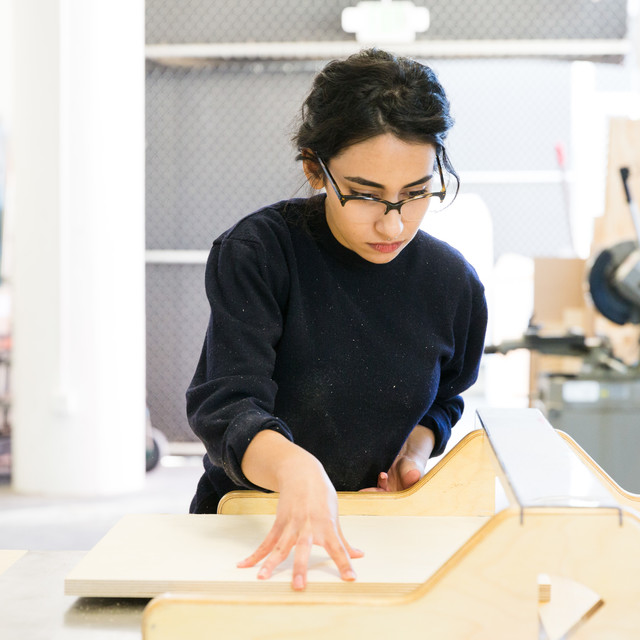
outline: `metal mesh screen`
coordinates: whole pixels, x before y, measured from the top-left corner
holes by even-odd
[[[147,319],[147,401],[153,426],[161,430],[171,441],[188,441],[193,439],[185,418],[185,392],[195,370],[207,323],[209,311],[204,289],[204,265],[148,265],[146,295]]]
[[[151,250],[208,250],[213,239],[241,217],[270,202],[306,193],[302,172],[290,142],[293,122],[313,77],[325,61],[265,61],[249,60],[182,66],[147,65],[147,248]],[[456,125],[449,139],[449,152],[456,168],[463,176],[463,193],[477,193],[485,200],[493,218],[495,257],[509,251],[529,256],[562,255],[570,242],[563,185],[556,181],[521,184],[478,179],[478,172],[527,171],[556,171],[555,144],[570,142],[570,67],[567,61],[503,59],[467,60],[427,60],[436,69],[451,99]],[[172,441],[194,440],[184,415],[184,394],[196,365],[209,315],[203,284],[204,265],[149,264],[147,268],[147,389],[152,421]],[[147,42],[152,43],[353,39],[340,30],[340,11],[354,1],[147,0]],[[625,32],[625,0],[567,0],[563,3],[511,1],[482,3],[436,0],[414,3],[431,9],[430,38],[620,38]],[[599,74],[604,84],[619,85],[619,67],[604,64]]]
[[[192,69],[181,67],[163,67],[150,63],[147,76],[147,249],[207,249],[213,238],[242,216],[265,204],[293,196],[304,182],[304,177],[294,161],[295,154],[290,142],[293,121],[318,65],[311,63],[250,62],[246,63],[229,63]]]
[[[344,8],[357,5],[355,0],[146,0],[146,36],[148,44],[155,43],[247,42],[258,41],[316,41],[349,40],[354,37],[341,29],[341,13]],[[471,0],[413,0],[415,5],[429,8],[431,20],[429,30],[417,38],[462,40],[596,38],[620,38],[625,35],[627,0],[539,0],[493,0],[482,2]]]

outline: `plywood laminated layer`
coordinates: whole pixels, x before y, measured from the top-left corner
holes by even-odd
[[[272,515],[168,515],[146,514],[126,516],[94,547],[70,573],[65,580],[65,594],[88,597],[153,597],[162,593],[199,592],[214,594],[291,593],[293,554],[277,569],[269,580],[256,579],[257,568],[238,569],[235,564],[254,551],[266,536],[274,520]],[[322,547],[314,546],[309,565],[307,593],[335,593],[401,595],[411,591],[424,582],[458,550],[488,519],[482,517],[344,516],[340,520],[342,531],[351,545],[364,551],[366,556],[352,561],[358,580],[349,583],[342,581],[334,564]]]

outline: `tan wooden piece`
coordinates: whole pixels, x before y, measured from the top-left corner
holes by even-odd
[[[469,433],[454,447],[414,486],[404,491],[392,493],[338,492],[339,510],[341,515],[382,515],[443,516],[468,515],[489,516],[495,512],[495,473],[482,430],[478,429]],[[227,515],[238,514],[275,514],[279,494],[254,491],[235,491],[224,496],[219,504],[218,513]]]
[[[428,631],[430,636],[450,640],[493,640],[497,638],[537,638],[539,627],[537,600],[537,576],[542,572],[562,577],[567,576],[599,594],[604,603],[580,628],[574,637],[585,640],[609,638],[636,640],[640,629],[640,613],[637,604],[640,594],[640,523],[635,514],[626,512],[621,523],[618,509],[538,509],[527,511],[522,521],[520,509],[509,508],[498,513],[467,542],[446,564],[421,586],[407,594],[391,597],[366,597],[348,594],[316,594],[299,598],[297,594],[257,597],[232,595],[209,597],[200,595],[162,596],[153,600],[146,608],[143,623],[144,640],[205,640],[215,627],[216,637],[246,640],[303,638],[312,640],[380,636],[396,637],[399,631]]]
[[[603,471],[573,443],[557,436],[538,411],[524,410],[515,414],[486,411],[480,416],[487,433],[479,438],[475,452],[485,460],[492,457],[511,504],[491,517],[455,553],[418,587],[403,593],[364,593],[328,590],[322,593],[236,594],[207,595],[167,594],[154,599],[146,608],[143,623],[144,640],[208,639],[213,627],[217,637],[244,640],[307,638],[311,640],[380,636],[396,637],[399,632],[427,632],[432,637],[453,640],[493,640],[497,638],[538,638],[540,629],[539,574],[550,575],[550,600],[543,616],[553,633],[569,625],[572,640],[633,639],[640,637],[640,552],[640,514],[633,508],[621,508]],[[573,594],[578,603],[560,608],[564,615],[554,615],[557,603]],[[461,489],[475,491],[472,481]],[[554,584],[560,585],[554,604]],[[416,563],[424,560],[416,551]],[[398,525],[408,516],[396,518]],[[437,521],[443,516],[422,519]],[[368,519],[373,523],[383,516]]]
[[[0,550],[0,575],[5,571],[13,564],[28,552],[25,550]]]
[[[626,491],[611,478],[580,446],[573,438],[564,432],[558,430],[559,435],[563,438],[579,457],[603,483],[623,508],[634,510],[640,517],[640,495]]]
[[[142,514],[127,516],[118,522],[66,577],[65,594],[89,597],[152,597],[168,591],[181,592],[199,591],[215,594],[285,594],[291,592],[293,554],[280,566],[270,580],[256,580],[257,568],[238,569],[235,564],[254,551],[266,536],[274,520],[273,515],[175,515]],[[412,590],[429,578],[488,519],[484,517],[425,517],[345,516],[340,520],[343,533],[353,545],[365,551],[365,557],[352,560],[359,580],[349,583],[341,580],[335,564],[322,547],[314,547],[309,565],[309,593],[331,592],[336,593],[398,595]]]
[[[635,230],[627,202],[620,174],[620,168],[626,167],[630,170],[629,186],[637,202],[640,198],[640,120],[633,120],[625,118],[611,118],[609,125],[609,139],[607,177],[606,182],[605,211],[603,216],[596,219],[594,233],[594,250],[598,251],[615,243],[624,240],[632,240],[636,238]]]

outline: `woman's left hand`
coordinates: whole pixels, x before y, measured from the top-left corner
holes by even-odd
[[[420,480],[424,474],[424,465],[420,465],[414,460],[406,456],[403,456],[396,459],[388,473],[380,473],[378,479],[378,488],[384,491],[399,491],[407,489]]]
[[[424,475],[426,466],[434,445],[434,436],[432,431],[418,424],[413,430],[388,471],[379,473],[377,486],[361,490],[367,492],[390,492],[401,491],[409,488],[419,481]]]
[[[416,462],[405,456],[397,457],[388,472],[381,472],[378,477],[378,483],[376,487],[364,489],[361,491],[370,492],[374,491],[381,492],[388,492],[401,491],[409,488],[421,479],[423,472]]]

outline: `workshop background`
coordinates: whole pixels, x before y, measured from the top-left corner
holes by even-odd
[[[250,568],[243,583],[234,582],[233,549],[244,547],[257,528],[187,516],[202,471],[204,447],[190,433],[185,414],[185,393],[200,353],[209,314],[204,288],[205,263],[212,242],[223,230],[264,204],[309,192],[290,141],[299,108],[315,73],[329,60],[346,56],[373,43],[432,65],[449,94],[456,123],[447,148],[463,184],[454,203],[431,206],[422,227],[458,248],[476,268],[486,288],[490,324],[478,382],[464,393],[465,410],[442,457],[428,461],[426,487],[391,501],[365,497],[346,507],[373,513],[429,513],[426,564],[410,548],[417,529],[396,546],[398,563],[352,530],[355,541],[386,574],[355,567],[362,582],[336,587],[335,594],[411,600],[409,626],[440,622],[463,638],[504,623],[503,637],[590,635],[636,638],[639,563],[636,521],[640,499],[640,249],[640,0],[90,0],[0,0],[0,639],[140,638],[143,616],[162,635],[176,612],[146,598],[168,588],[241,594],[291,599],[285,582],[259,586]],[[251,616],[255,632],[277,637],[268,621],[288,623],[287,614],[244,616],[245,608],[204,608],[191,599],[188,624],[214,614],[206,625],[232,637]],[[341,596],[340,611],[314,627],[342,638],[351,620],[360,625],[363,608],[346,611]],[[315,551],[309,562],[321,582],[307,595],[326,599],[332,574]],[[536,412],[522,407],[535,407],[577,443],[565,443]],[[493,447],[470,433],[484,425]],[[412,19],[389,19],[403,8],[412,8]],[[394,622],[383,611],[368,626]],[[293,624],[314,624],[301,609]],[[189,635],[181,621],[176,637]]]
[[[43,0],[0,0],[0,87],[6,86],[12,24],[19,24],[30,42],[15,42],[16,93],[31,83],[50,83],[69,65],[71,82],[58,84],[61,118],[52,117],[47,91],[25,94],[10,120],[10,92],[0,90],[0,211],[2,215],[0,314],[0,472],[7,490],[2,494],[106,495],[142,486],[146,478],[129,435],[146,432],[146,467],[163,469],[204,452],[187,425],[184,396],[199,357],[209,312],[203,284],[205,260],[213,240],[231,224],[263,205],[309,192],[290,140],[299,110],[315,73],[331,59],[340,58],[371,44],[342,28],[341,13],[357,4],[354,0],[167,0],[69,3]],[[490,307],[489,345],[522,338],[532,321],[558,332],[607,330],[621,343],[627,361],[637,360],[638,327],[612,328],[597,319],[583,290],[585,269],[594,255],[594,238],[605,245],[634,237],[626,223],[617,231],[597,229],[604,213],[630,218],[619,180],[612,171],[612,157],[632,163],[632,187],[640,168],[628,142],[640,113],[638,86],[638,0],[486,0],[415,0],[415,7],[429,9],[429,28],[406,41],[380,42],[380,46],[425,62],[436,70],[449,95],[456,123],[448,142],[449,154],[462,179],[459,197],[450,207],[429,212],[424,228],[459,247],[485,280]],[[485,356],[478,383],[467,394],[466,422],[456,437],[472,426],[475,406],[541,406],[539,377],[557,373],[574,375],[586,360],[517,349]],[[626,417],[640,406],[636,366],[610,393],[624,395]],[[51,52],[71,34],[72,46],[61,51],[51,74],[49,56],[38,55],[36,33],[53,33]],[[19,298],[47,277],[52,283],[29,316]],[[143,121],[130,130],[113,125],[116,115],[126,121],[132,94]],[[84,350],[110,362],[97,376],[80,366]],[[88,207],[106,211],[102,221],[84,222],[83,196]],[[82,383],[103,388],[94,407],[82,394]],[[21,192],[42,200],[25,219]],[[26,140],[30,144],[28,161],[9,150]],[[25,283],[24,263],[30,261],[40,271]],[[57,245],[51,256],[32,252],[38,246]],[[27,173],[38,163],[46,186]],[[95,307],[107,316],[73,317]],[[41,143],[29,129],[43,135],[53,128],[52,139]],[[185,510],[193,483],[179,494]],[[64,165],[78,148],[89,154]],[[50,362],[41,352],[53,345]],[[40,335],[27,325],[40,321]],[[101,29],[99,14],[111,20]],[[96,271],[100,287],[89,282]],[[611,136],[614,120],[623,123]],[[22,460],[19,478],[14,462]]]
[[[184,415],[184,393],[197,361],[208,316],[207,302],[203,292],[203,261],[213,239],[238,219],[269,202],[305,193],[303,176],[290,141],[297,113],[314,74],[332,57],[340,57],[344,43],[353,43],[353,35],[342,30],[340,16],[351,0],[316,2],[312,0],[188,0],[148,0],[146,4],[146,39],[149,55],[146,79],[146,226],[147,262],[147,388],[152,422],[173,442],[193,440]],[[421,58],[436,70],[450,97],[456,122],[449,141],[450,156],[462,177],[461,194],[478,194],[489,209],[493,230],[493,261],[509,254],[532,257],[575,256],[571,224],[588,229],[590,211],[571,212],[569,173],[574,167],[576,118],[595,94],[630,91],[635,77],[630,71],[634,62],[620,54],[594,55],[593,42],[618,43],[627,35],[627,0],[569,0],[561,2],[420,0],[414,4],[430,8],[429,31],[417,34],[417,43],[442,42],[452,44],[451,54]],[[590,157],[580,159],[588,176],[592,211],[602,205],[606,167],[605,120],[586,121]],[[188,59],[178,47],[195,43],[211,44],[206,58]],[[499,46],[505,41],[522,41],[523,47],[506,56]],[[555,41],[575,41],[577,55],[566,54]],[[540,55],[525,55],[529,41],[541,42]],[[232,53],[214,45],[222,42],[246,45]],[[332,53],[324,59],[314,56],[320,42]],[[260,56],[252,52],[252,43],[270,43]],[[472,47],[469,56],[457,53],[455,43]],[[587,70],[576,68],[575,60],[591,61]],[[592,74],[591,84],[585,89],[584,74]]]

